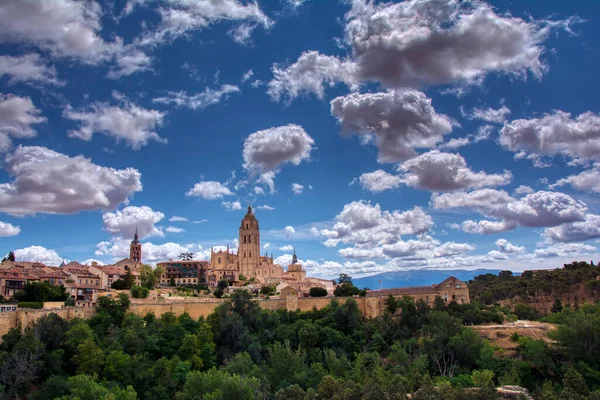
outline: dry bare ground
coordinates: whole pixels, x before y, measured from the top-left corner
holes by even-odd
[[[516,355],[517,343],[511,338],[514,333],[518,333],[519,337],[529,337],[536,340],[543,340],[551,344],[552,340],[548,336],[548,332],[557,328],[554,324],[534,321],[519,320],[513,323],[508,323],[500,325],[480,325],[470,327],[490,342],[494,348],[498,349],[497,355],[510,357]]]

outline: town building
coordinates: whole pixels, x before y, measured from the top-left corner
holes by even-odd
[[[172,261],[166,261],[157,263],[157,267],[161,267],[164,271],[159,280],[159,284],[164,285],[178,286],[207,284],[207,273],[209,265],[209,261],[191,260],[174,260]]]
[[[466,283],[452,276],[439,283],[428,286],[420,286],[378,290],[368,291],[366,297],[381,296],[386,296],[391,295],[397,298],[408,296],[414,299],[415,301],[422,300],[429,305],[433,305],[435,298],[438,297],[442,298],[446,304],[453,301],[462,304],[470,303],[469,291]]]

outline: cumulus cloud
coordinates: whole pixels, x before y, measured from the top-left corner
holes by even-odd
[[[467,233],[476,234],[492,234],[510,231],[515,229],[517,227],[517,223],[514,221],[496,221],[480,220],[482,221],[465,220],[461,226],[463,231]]]
[[[0,237],[4,237],[15,236],[19,234],[20,232],[20,228],[19,226],[15,226],[9,223],[7,223],[0,221]]]
[[[126,238],[133,238],[136,228],[140,238],[144,239],[150,236],[164,236],[162,230],[155,225],[164,218],[163,212],[155,211],[150,207],[146,206],[136,207],[138,206],[129,206],[114,212],[107,212],[102,215],[103,224],[105,230],[113,234]]]
[[[291,185],[291,189],[293,193],[297,194],[301,194],[303,191],[304,190],[304,186],[300,184],[296,183],[294,183]]]
[[[523,195],[530,194],[535,192],[535,190],[529,186],[524,185],[520,185],[514,192],[515,195]]]
[[[189,244],[181,244],[170,242],[162,244],[155,244],[151,242],[142,242],[144,263],[154,264],[161,261],[178,259],[180,253],[189,252],[195,253],[195,259],[206,259],[210,253],[210,249],[204,250],[201,245]],[[104,241],[97,244],[95,254],[97,256],[108,256],[113,258],[114,260],[129,257],[129,248],[130,240],[119,237],[115,237],[108,241]]]
[[[238,201],[231,202],[227,201],[223,202],[222,201],[222,206],[226,208],[226,209],[230,211],[234,211],[241,210],[242,208],[242,206],[240,202]]]
[[[502,73],[525,77],[530,73],[539,79],[547,69],[541,58],[545,50],[543,42],[553,28],[562,28],[570,32],[570,24],[578,22],[576,18],[560,21],[537,21],[496,14],[491,6],[483,2],[433,1],[409,0],[398,3],[377,3],[365,0],[353,0],[351,8],[345,16],[345,30],[344,45],[351,50],[351,58],[343,60],[337,57],[323,55],[313,51],[302,54],[297,62],[284,69],[275,64],[269,92],[273,98],[278,99],[287,94],[291,99],[301,92],[311,92],[322,98],[325,85],[332,86],[340,81],[354,87],[361,81],[377,81],[388,87],[418,87],[438,84],[467,83],[480,83],[488,73]]]
[[[461,108],[461,112],[463,116],[469,119],[473,119],[482,120],[488,122],[499,123],[503,123],[510,112],[509,108],[503,105],[500,109],[486,108],[474,108],[471,112],[466,112]]]
[[[15,259],[18,261],[39,262],[48,265],[58,265],[63,262],[63,258],[59,256],[55,250],[47,249],[45,247],[34,245],[26,248],[18,249],[14,251],[15,255]]]
[[[547,156],[562,155],[574,159],[593,159],[600,156],[600,115],[590,112],[583,113],[572,119],[571,114],[561,111],[555,111],[551,114],[547,114],[540,118],[520,119],[505,123],[500,132],[500,144],[508,150],[519,153],[523,153],[523,158],[528,154],[535,156]]]
[[[187,218],[179,216],[173,216],[168,220],[171,222],[187,222],[188,220]]]
[[[18,82],[42,84],[60,85],[63,83],[57,79],[55,68],[46,64],[39,54],[34,53],[31,53],[19,56],[10,56],[6,55],[0,56],[0,77],[7,76],[9,83],[16,83]]]
[[[561,244],[549,246],[550,247],[535,250],[535,257],[542,258],[556,257],[573,256],[579,256],[590,253],[596,251],[596,247],[589,245],[581,243],[561,243]]]
[[[314,94],[321,99],[324,97],[325,86],[331,87],[340,82],[344,82],[349,86],[355,88],[359,85],[356,75],[355,67],[352,62],[341,60],[336,57],[319,54],[317,51],[307,51],[302,54],[295,63],[285,67],[275,63],[272,68],[273,78],[268,85],[268,93],[272,99],[278,101],[285,98],[292,100],[302,94]]]
[[[170,226],[166,228],[165,227],[165,231],[171,233],[180,233],[185,232],[185,229],[177,227]]]
[[[505,224],[510,224],[528,227],[552,227],[566,223],[584,220],[587,208],[583,202],[576,200],[566,194],[557,192],[541,191],[530,194],[518,199],[511,197],[507,192],[493,189],[482,189],[470,192],[461,192],[447,193],[432,196],[431,205],[436,209],[468,208],[473,209],[485,216],[499,219]],[[500,228],[504,225],[496,225]]]
[[[525,247],[521,246],[517,246],[505,239],[498,239],[495,243],[498,247],[500,252],[505,253],[511,253],[520,254],[525,252]]]
[[[111,67],[107,76],[112,79],[118,79],[122,77],[131,75],[138,72],[151,70],[152,58],[142,50],[131,47],[123,50],[120,53],[116,58],[116,66]]]
[[[256,181],[257,184],[262,184],[267,186],[268,187],[271,194],[275,193],[275,183],[274,181],[275,177],[275,173],[274,171],[270,171],[260,175],[260,176]]]
[[[26,1],[16,0],[7,0],[0,3],[0,38],[8,42],[33,44],[57,57],[64,57],[76,59],[88,63],[95,63],[106,60],[122,48],[122,43],[118,40],[107,44],[100,35],[102,11],[100,4],[94,1],[61,0],[60,5],[41,0]]]
[[[286,245],[278,248],[279,251],[285,251],[290,252],[294,250],[293,246],[289,245]]]
[[[422,92],[410,89],[399,89],[376,93],[353,93],[346,96],[338,97],[331,101],[331,112],[341,125],[343,134],[348,136],[354,134],[361,137],[375,137],[375,142],[379,150],[378,161],[382,163],[402,161],[414,157],[418,148],[431,148],[443,140],[443,135],[452,131],[452,122],[448,116],[436,113],[431,104],[431,100]]]
[[[580,174],[568,176],[567,178],[563,178],[559,180],[554,184],[549,187],[553,188],[566,185],[569,185],[578,190],[591,192],[600,193],[600,164],[597,163],[593,169],[587,170],[580,173]]]
[[[29,97],[21,97],[13,95],[6,95],[0,94],[0,152],[5,152],[9,150],[12,142],[11,138],[28,138],[35,137],[37,133],[33,125],[44,123],[47,119],[41,116],[41,112],[33,103]]]
[[[13,181],[0,184],[0,211],[16,215],[30,215],[38,213],[69,214],[85,210],[104,210],[116,208],[120,204],[126,202],[134,193],[142,190],[139,171],[133,168],[117,169],[99,166],[82,156],[70,157],[44,147],[18,147],[14,153],[6,157],[5,169]]]
[[[543,236],[551,241],[562,242],[579,242],[599,238],[600,236],[600,216],[592,214],[588,214],[583,221],[579,221],[560,225],[555,227],[545,229]]]
[[[89,258],[81,262],[82,265],[91,265],[95,262],[97,265],[102,266],[106,265],[105,263],[97,259],[93,258]]]
[[[286,236],[286,237],[290,237],[294,235],[296,232],[293,226],[287,226],[284,228],[284,232]]]
[[[273,24],[272,20],[265,15],[256,2],[243,3],[238,0],[223,0],[215,2],[191,2],[187,0],[170,0],[167,6],[158,8],[161,20],[158,26],[148,30],[137,42],[140,46],[155,46],[167,42],[172,41],[189,33],[200,30],[223,20],[241,22],[241,26],[247,26],[253,29],[258,25],[268,28]],[[136,5],[143,4],[146,0],[130,0],[125,9],[125,14],[129,13]]]
[[[370,191],[374,193],[378,193],[386,190],[393,189],[399,187],[401,183],[401,177],[394,175],[382,170],[377,170],[369,173],[365,173],[360,176],[358,181],[363,188]]]
[[[185,195],[190,196],[200,197],[206,200],[211,200],[220,199],[226,196],[235,194],[227,187],[219,182],[213,181],[202,181],[195,184],[193,188],[189,190]]]
[[[271,207],[271,206],[264,204],[266,205],[262,205],[257,207],[255,207],[259,210],[271,211],[275,210],[275,207]]]
[[[488,174],[482,171],[476,172],[472,171],[468,166],[464,158],[459,154],[444,153],[434,150],[407,161],[400,165],[399,170],[404,171],[403,182],[409,186],[421,189],[436,191],[451,191],[459,189],[479,188],[493,186],[505,185],[511,182],[512,175],[508,170],[501,174]]]
[[[274,171],[282,165],[288,162],[296,166],[302,162],[310,160],[310,154],[313,149],[314,141],[305,131],[301,126],[292,124],[268,129],[255,132],[248,136],[244,143],[243,155],[244,161],[244,168],[250,171],[257,172],[262,174]]]
[[[168,92],[168,96],[158,97],[153,99],[153,103],[169,104],[173,104],[179,107],[186,107],[194,110],[199,109],[203,109],[211,105],[217,104],[228,99],[229,95],[235,93],[239,93],[240,91],[239,87],[234,85],[225,84],[217,89],[205,88],[204,91],[191,95],[188,94],[182,91],[176,92]]]
[[[90,142],[94,133],[101,133],[114,138],[118,142],[123,141],[137,151],[151,140],[166,144],[166,140],[161,137],[154,131],[163,125],[164,113],[156,110],[145,109],[129,102],[125,102],[123,106],[114,106],[104,103],[95,103],[86,109],[76,110],[69,106],[63,111],[63,116],[80,124],[79,129],[70,131],[68,136]]]
[[[434,225],[431,217],[418,207],[402,212],[396,210],[392,211],[382,210],[379,204],[372,205],[371,203],[363,201],[356,201],[345,205],[343,209],[335,218],[335,224],[329,229],[321,229],[321,234],[328,239],[323,244],[333,247],[340,243],[363,244],[389,244],[399,240],[400,235],[425,233]]]

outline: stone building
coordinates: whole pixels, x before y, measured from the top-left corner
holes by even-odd
[[[428,305],[432,305],[436,297],[442,298],[446,304],[450,302],[454,301],[460,304],[470,303],[469,291],[466,283],[452,276],[439,283],[428,286],[420,286],[378,290],[368,291],[366,297],[386,296],[391,295],[397,298],[405,296],[412,297],[415,301],[422,300]]]
[[[130,256],[129,258],[136,263],[142,263],[142,246],[138,237],[137,226],[135,231],[134,238],[130,245]]]
[[[159,283],[163,285],[171,285],[172,282],[175,286],[207,284],[208,261],[190,260],[174,260],[157,263],[157,267],[161,267],[164,271],[159,280]]]

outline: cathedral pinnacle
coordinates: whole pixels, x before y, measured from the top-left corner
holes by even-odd
[[[294,251],[293,255],[292,264],[297,264],[298,262],[298,261],[296,253],[295,248],[294,246]]]
[[[132,240],[132,244],[139,244],[138,231],[137,226],[136,224],[136,228],[133,241]]]

